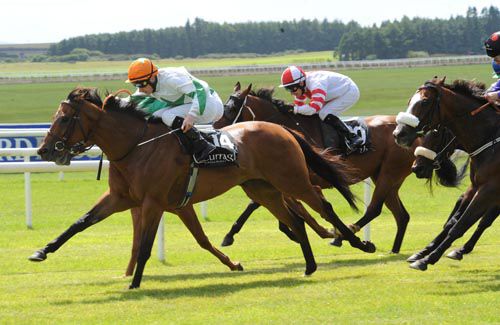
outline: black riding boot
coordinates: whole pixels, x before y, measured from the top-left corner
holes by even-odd
[[[359,148],[363,145],[363,139],[355,133],[351,132],[344,122],[338,117],[332,114],[330,114],[325,117],[324,122],[330,125],[336,129],[341,137],[345,139],[349,148],[348,149],[352,151]]]
[[[185,133],[180,132],[180,134],[184,135],[190,142],[192,146],[192,149],[190,153],[195,155],[196,160],[200,162],[207,159],[210,153],[216,149],[214,145],[206,140],[201,134],[199,130],[193,126],[192,128]],[[184,119],[180,117],[176,117],[171,125],[173,129],[181,127]]]

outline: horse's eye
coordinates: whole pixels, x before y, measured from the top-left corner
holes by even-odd
[[[64,115],[61,119],[61,123],[66,123],[71,119],[69,117],[65,116]]]

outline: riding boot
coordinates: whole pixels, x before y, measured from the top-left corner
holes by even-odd
[[[324,122],[332,126],[339,134],[345,141],[347,145],[349,150],[353,151],[358,148],[360,148],[363,144],[363,140],[358,134],[351,132],[345,123],[338,117],[332,114],[330,114],[325,117]]]
[[[188,139],[191,144],[191,154],[195,155],[197,161],[203,161],[207,159],[210,153],[216,149],[215,145],[207,141],[202,135],[198,129],[194,127],[194,126],[185,133],[179,132]],[[176,117],[172,124],[172,128],[180,128],[184,119],[180,117]]]

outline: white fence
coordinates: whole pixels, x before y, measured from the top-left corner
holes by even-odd
[[[356,70],[363,69],[392,68],[430,66],[462,65],[469,64],[487,64],[491,62],[491,58],[485,55],[473,55],[471,56],[443,57],[415,58],[403,59],[373,60],[351,61],[336,61],[320,63],[310,63],[298,64],[307,70],[338,70],[349,69]],[[6,74],[0,75],[0,84],[25,83],[64,82],[75,82],[105,80],[125,80],[127,76],[124,70],[124,73],[110,72],[64,73],[39,75],[41,74],[24,75],[14,74],[10,75]],[[286,62],[278,65],[263,65],[241,66],[197,69],[190,69],[191,73],[198,76],[231,76],[255,74],[281,73],[288,65]]]

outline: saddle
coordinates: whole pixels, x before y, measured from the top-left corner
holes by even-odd
[[[348,145],[344,142],[340,143],[340,137],[337,130],[330,125],[320,120],[321,129],[325,148],[331,148],[338,149],[343,152],[346,156],[355,153],[362,154],[368,152],[371,148],[369,129],[363,118],[357,117],[354,117],[346,119],[342,119],[347,126],[351,132],[355,133],[363,139],[363,145],[359,148],[353,151],[348,150]]]
[[[219,130],[215,130],[211,127],[209,128],[199,129],[202,136],[217,148],[213,151],[212,151],[206,160],[198,161],[195,155],[192,155],[192,159],[194,167],[203,168],[207,168],[224,167],[233,165],[237,165],[237,161],[238,151],[233,139],[229,133]],[[193,151],[191,149],[192,144],[184,137],[178,135],[181,130],[175,131],[175,133],[185,153],[189,153]]]

